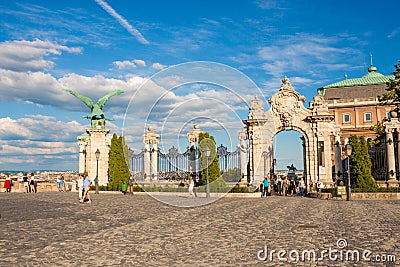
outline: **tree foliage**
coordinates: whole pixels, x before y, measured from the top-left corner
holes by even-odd
[[[114,134],[111,141],[111,145],[109,153],[109,174],[110,178],[109,187],[112,190],[119,190],[123,181],[127,182],[130,176],[129,167],[129,152],[128,147],[125,142],[124,137],[120,136],[119,138],[116,134]]]
[[[388,103],[392,104],[396,104],[398,110],[400,103],[400,60],[397,62],[399,62],[395,67],[396,71],[394,73],[393,71],[394,78],[387,82],[387,87],[386,91],[387,91],[383,96],[379,98],[379,101],[385,103],[383,104],[388,104]]]
[[[360,136],[360,138],[354,135],[349,138],[349,143],[353,148],[352,154],[350,156],[350,163],[352,166],[351,170],[355,181],[356,187],[366,189],[372,189],[377,188],[376,182],[371,173],[372,163],[368,151],[368,146],[366,141],[364,137]]]
[[[400,59],[399,62],[395,67],[396,71],[394,73],[393,71],[394,79],[390,79],[390,81],[386,83],[387,87],[386,89],[386,93],[382,96],[378,97],[379,102],[384,105],[392,104],[396,105],[396,107],[395,111],[398,112],[400,111]],[[378,121],[377,124],[369,128],[369,129],[373,131],[378,135],[378,139],[383,137],[384,135],[384,127],[383,125],[384,121]]]
[[[222,178],[220,170],[216,143],[213,136],[211,136],[206,132],[200,132],[198,141],[199,145],[199,157],[201,161],[200,167],[202,178],[204,184],[206,183],[207,171],[208,169],[208,174],[210,185],[211,191],[220,191],[217,189],[225,188],[226,184],[223,178]],[[210,149],[210,155],[208,160],[205,154],[205,151],[207,147]],[[208,168],[206,167],[208,163]]]

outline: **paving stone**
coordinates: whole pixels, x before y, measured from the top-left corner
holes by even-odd
[[[38,194],[0,193],[0,252],[1,266],[266,266],[397,266],[400,262],[399,201],[332,201],[294,197],[244,198],[221,198],[207,205],[186,208],[177,206],[193,206],[197,203],[207,203],[205,199],[191,199],[181,196],[160,196],[164,202],[158,201],[150,196],[140,195],[129,196],[120,194],[106,194],[92,195],[93,202],[89,204],[79,203],[75,193],[50,192]],[[359,251],[370,250],[373,254],[396,255],[396,263],[330,260],[327,256],[322,261],[280,261],[276,255],[279,250],[301,252],[308,250],[338,249],[337,243],[338,239],[344,239],[347,244],[341,251],[357,250]],[[266,245],[269,251],[274,250],[273,261],[257,259],[257,255]],[[169,206],[163,202],[174,203]]]

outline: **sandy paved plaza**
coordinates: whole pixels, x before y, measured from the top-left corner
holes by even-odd
[[[242,198],[225,197],[211,204],[193,208],[172,207],[145,195],[125,196],[121,194],[106,194],[94,195],[92,204],[79,204],[75,193],[42,193],[34,194],[12,193],[0,193],[0,220],[0,266],[397,266],[400,262],[400,220],[399,201],[332,201],[294,197]],[[203,201],[180,196],[171,196],[174,202]],[[392,259],[395,255],[397,262],[376,262],[376,260]]]

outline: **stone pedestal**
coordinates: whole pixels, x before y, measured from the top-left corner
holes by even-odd
[[[93,185],[97,172],[98,174],[99,185],[108,185],[108,174],[110,139],[108,135],[110,129],[87,129],[88,136],[88,140],[86,148],[86,170],[89,176],[93,181]],[[97,170],[97,162],[96,158],[95,153],[98,148],[100,152],[100,156],[98,162],[98,173]]]
[[[240,157],[241,177],[240,185],[247,185],[248,181],[247,167],[248,163],[247,154],[247,141],[246,143],[247,137],[247,130],[245,129],[238,131],[238,137],[240,142],[239,146],[240,150]]]
[[[157,145],[159,142],[158,137],[159,139],[159,135],[154,132],[152,128],[153,127],[148,127],[148,129],[147,133],[143,135],[143,142],[145,147],[144,154],[144,173],[145,179],[146,181],[150,181],[152,179],[157,180],[158,178],[158,150]]]
[[[388,187],[399,187],[400,185],[399,186],[399,181],[395,179],[390,179],[392,180],[388,180]]]

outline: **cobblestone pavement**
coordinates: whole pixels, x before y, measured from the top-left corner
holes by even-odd
[[[0,193],[0,266],[400,266],[400,218],[399,213],[400,201],[333,201],[294,197],[240,198],[225,197],[211,204],[194,208],[181,208],[167,205],[144,195],[101,194],[92,196],[93,203],[79,204],[76,193],[56,193],[31,194],[17,193]],[[397,261],[393,263],[354,261],[349,253],[347,262],[345,254],[358,249],[361,259],[364,249],[372,252],[371,258],[377,255],[395,255]],[[316,261],[305,260],[301,262],[301,255],[306,251],[316,250]],[[202,201],[181,196],[171,196],[175,202],[185,202]],[[284,250],[288,253],[281,256],[289,261],[285,262],[278,259],[277,252],[272,253],[272,262],[269,257],[272,251]],[[323,260],[318,260],[322,250],[338,249],[330,257],[326,253]],[[267,260],[261,260],[265,255],[265,247],[267,247]],[[298,254],[300,259],[298,263],[291,261],[296,259]],[[343,256],[340,262],[340,252]]]

